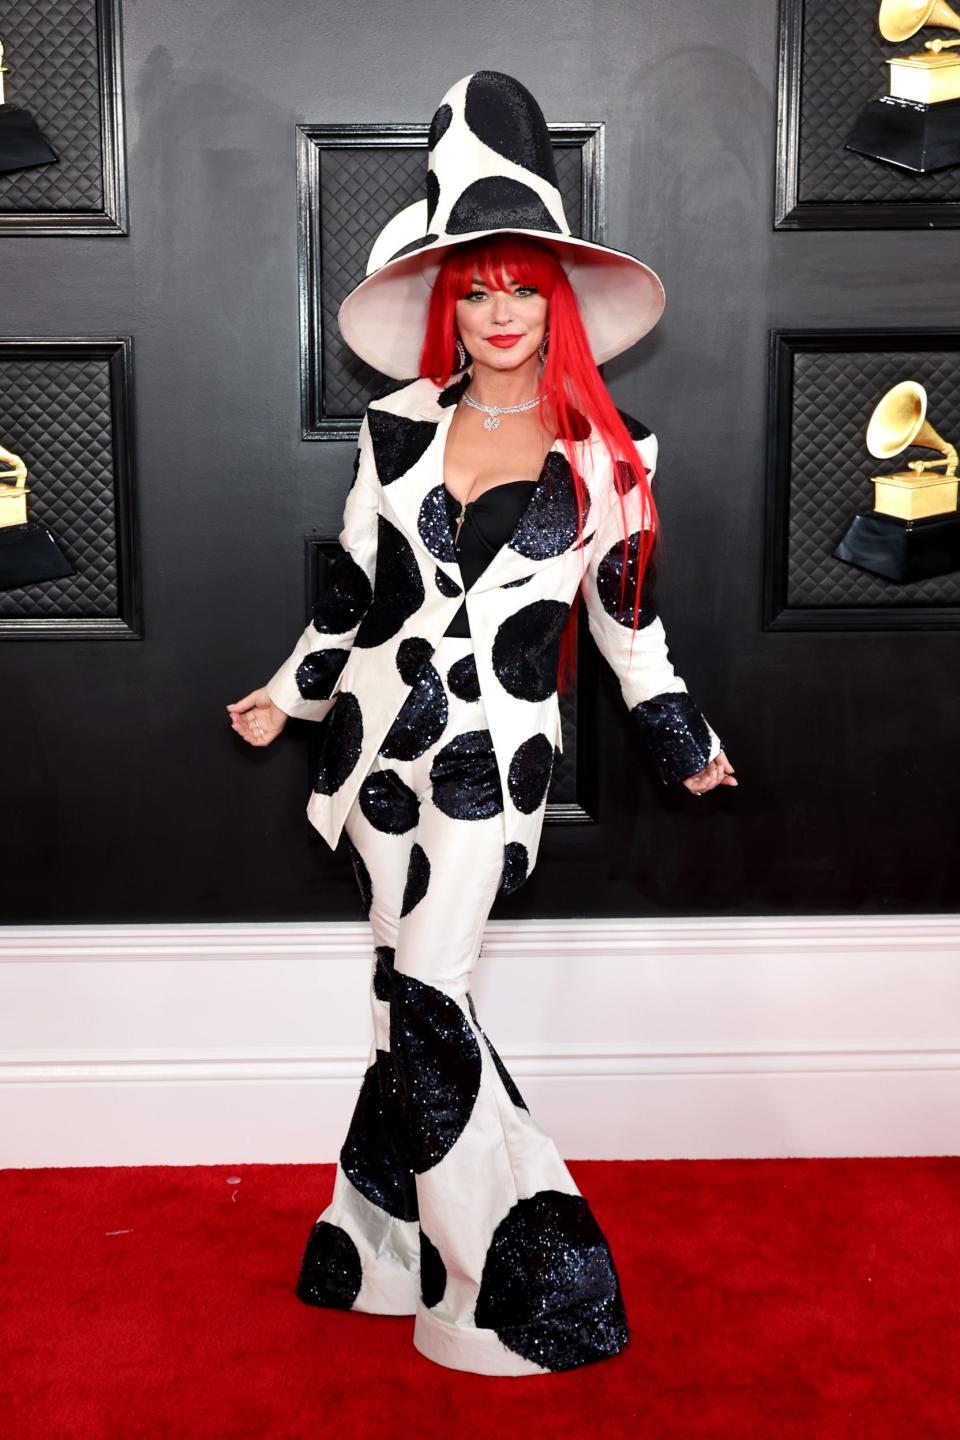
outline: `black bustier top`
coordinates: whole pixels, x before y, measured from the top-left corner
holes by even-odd
[[[508,541],[526,508],[536,481],[518,480],[500,483],[481,493],[477,498],[466,503],[465,514],[456,548],[456,556],[461,572],[465,589],[469,590],[500,548]],[[468,637],[470,632],[466,605],[463,601],[444,633],[453,636]],[[452,535],[456,534],[456,519],[460,512],[460,503],[444,485],[444,493]]]

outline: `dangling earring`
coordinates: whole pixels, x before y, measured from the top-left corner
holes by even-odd
[[[456,368],[458,371],[462,370],[466,367],[468,357],[464,346],[459,336],[457,336],[456,343]]]
[[[549,336],[549,329],[545,331],[545,333],[538,349],[539,356],[542,362],[546,362]]]

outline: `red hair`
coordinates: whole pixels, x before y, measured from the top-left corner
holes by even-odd
[[[420,376],[431,378],[439,388],[446,386],[457,367],[455,303],[472,289],[471,276],[478,273],[488,288],[507,288],[507,276],[519,284],[535,286],[548,301],[549,337],[540,393],[543,402],[539,408],[542,427],[547,434],[547,417],[562,442],[574,478],[582,572],[583,508],[586,489],[578,468],[576,442],[595,432],[608,450],[623,520],[623,549],[620,570],[620,614],[624,614],[628,572],[634,581],[632,628],[635,634],[640,619],[642,587],[658,536],[657,514],[646,470],[632,438],[599,373],[572,286],[555,252],[530,237],[506,232],[454,247],[443,260],[432,291],[420,361]],[[577,616],[581,591],[578,587],[561,637],[557,689],[567,691],[574,682],[576,659]],[[635,484],[640,488],[642,526],[636,558],[630,556],[624,497]]]

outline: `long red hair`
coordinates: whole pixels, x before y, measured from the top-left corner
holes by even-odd
[[[548,300],[547,356],[542,375],[540,417],[545,434],[549,434],[547,419],[562,442],[574,479],[578,513],[578,538],[583,572],[583,508],[586,488],[578,467],[577,443],[594,431],[608,450],[623,519],[623,548],[620,569],[620,615],[625,614],[627,574],[633,583],[632,628],[634,634],[639,624],[644,580],[648,572],[659,533],[658,518],[646,470],[628,430],[607,390],[595,362],[576,298],[565,271],[554,252],[531,237],[507,232],[457,246],[443,260],[432,291],[420,361],[420,376],[431,378],[439,388],[446,386],[457,369],[455,303],[472,289],[471,276],[478,274],[488,288],[507,288],[508,277],[519,284],[535,286]],[[561,637],[557,689],[565,692],[575,683],[577,619],[581,591],[578,587]],[[642,525],[636,556],[630,556],[624,496],[635,484],[640,488]]]

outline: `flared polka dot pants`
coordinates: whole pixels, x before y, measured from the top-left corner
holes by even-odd
[[[490,1375],[546,1374],[615,1355],[627,1344],[628,1330],[619,1280],[606,1239],[552,1140],[538,1126],[478,1019],[469,990],[484,928],[501,880],[504,860],[503,799],[470,639],[444,635],[410,692],[349,812],[344,830],[371,926],[373,1038],[363,1082],[338,1162],[333,1198],[311,1228],[295,1293],[307,1304],[414,1317],[413,1344],[424,1356],[444,1366]]]

